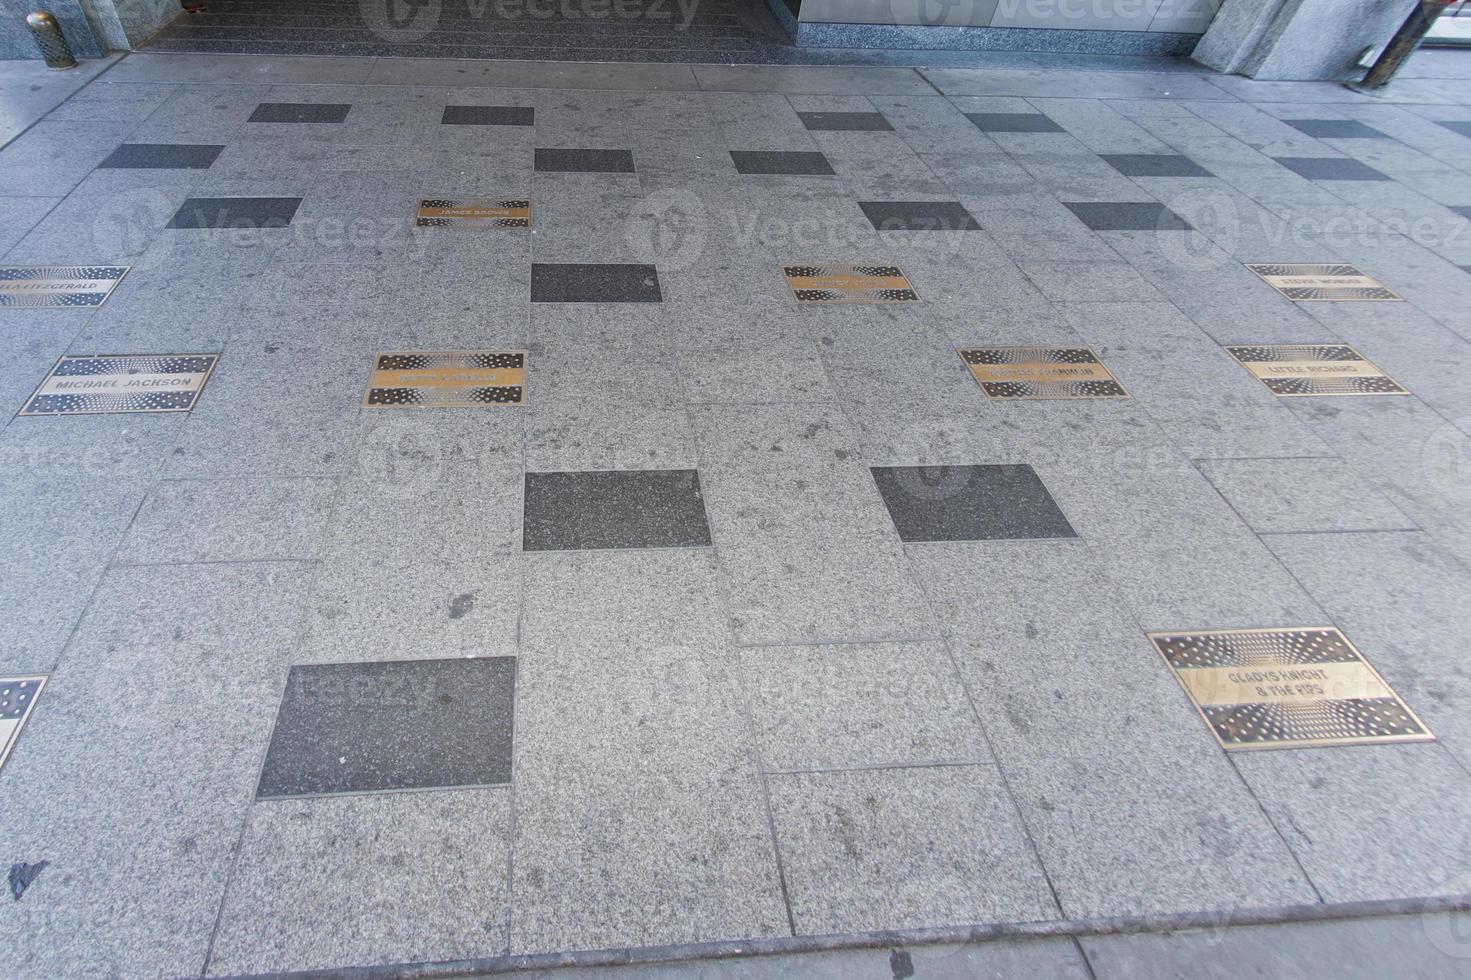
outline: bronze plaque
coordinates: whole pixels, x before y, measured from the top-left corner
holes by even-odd
[[[47,679],[46,675],[0,678],[0,766],[3,766],[20,734]]]
[[[531,201],[524,199],[495,199],[466,198],[462,199],[420,199],[415,224],[419,227],[442,227],[484,229],[507,228],[529,228],[531,223]]]
[[[1248,268],[1287,298],[1296,301],[1402,301],[1401,297],[1352,265],[1342,264],[1291,264],[1247,263]]]
[[[219,354],[200,354],[63,356],[17,415],[22,416],[134,413],[188,412],[192,410],[218,362]]]
[[[1410,393],[1348,345],[1326,344],[1322,345],[1289,344],[1285,345],[1227,346],[1226,350],[1270,390],[1281,396],[1405,395]]]
[[[1223,630],[1148,634],[1151,640],[1223,748],[1229,750],[1369,744],[1434,740],[1434,736],[1337,628],[1329,627]]]
[[[1111,399],[1128,398],[1129,394],[1089,348],[1074,347],[1004,347],[1000,348],[961,348],[958,352],[987,396],[994,399]]]
[[[31,267],[0,267],[0,308],[86,308],[100,306],[129,270],[129,266],[35,266]]]
[[[783,273],[796,300],[801,303],[850,304],[882,304],[920,301],[918,295],[901,269],[895,266],[865,265],[801,265],[783,267]]]
[[[526,351],[443,351],[439,352],[389,352],[376,354],[364,403],[366,407],[445,408],[515,406],[526,404]]]

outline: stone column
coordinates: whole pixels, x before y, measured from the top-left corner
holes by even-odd
[[[1355,66],[1365,48],[1381,49],[1411,12],[1418,0],[1224,0],[1217,14],[1192,54],[1195,60],[1217,70],[1265,80],[1350,80],[1363,71]]]

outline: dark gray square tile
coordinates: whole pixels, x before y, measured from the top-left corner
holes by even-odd
[[[1064,202],[1066,206],[1091,229],[1098,231],[1131,230],[1155,231],[1178,230],[1185,231],[1193,228],[1185,220],[1163,205],[1156,202],[1130,203],[1102,202]]]
[[[745,151],[731,150],[730,154],[738,173],[756,175],[819,175],[830,176],[836,174],[825,155],[815,151]]]
[[[1211,173],[1183,155],[1173,154],[1102,154],[1103,159],[1125,176],[1149,177],[1211,177]]]
[[[892,127],[884,116],[877,112],[799,112],[798,114],[806,129],[814,131],[892,131]]]
[[[260,103],[247,121],[263,123],[340,123],[345,120],[351,108],[349,104],[304,103]]]
[[[1357,120],[1341,119],[1289,119],[1284,121],[1294,128],[1310,136],[1321,138],[1388,138],[1387,135]]]
[[[634,159],[631,151],[619,149],[576,149],[536,148],[534,154],[534,170],[540,172],[635,173]]]
[[[1455,120],[1453,121],[1437,121],[1437,124],[1461,135],[1471,138],[1471,121],[1463,120]]]
[[[1389,181],[1389,177],[1377,170],[1357,160],[1345,157],[1275,157],[1276,162],[1302,176],[1311,180],[1334,180]]]
[[[534,122],[534,109],[530,107],[512,106],[467,106],[449,105],[444,108],[441,123],[447,125],[533,126]]]
[[[123,143],[97,166],[104,169],[208,169],[223,150],[223,145],[165,144]]]
[[[653,265],[631,264],[590,264],[532,263],[531,302],[538,303],[624,303],[663,302],[656,269]]]
[[[257,799],[499,784],[510,782],[515,657],[498,657],[292,666],[256,793]]]
[[[696,470],[636,470],[632,471],[608,471],[525,473],[523,551],[696,547],[711,544],[699,477]]]
[[[293,197],[227,197],[223,198],[187,198],[166,227],[172,229],[216,229],[284,227],[289,225],[302,199]]]
[[[1471,221],[1471,206],[1454,206],[1449,209],[1459,215]]]
[[[1031,466],[1011,465],[872,467],[873,477],[903,542],[961,541],[1076,537],[1075,532]]]
[[[860,201],[860,206],[874,228],[880,231],[955,231],[980,230],[980,226],[963,206],[954,201],[932,201],[912,202],[890,201]]]
[[[981,130],[987,132],[1033,133],[1060,133],[1066,131],[1047,116],[1039,113],[965,113],[966,117]]]

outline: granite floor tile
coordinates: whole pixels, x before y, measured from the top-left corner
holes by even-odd
[[[1200,469],[1244,521],[1259,533],[1290,533],[1342,531],[1419,530],[1392,502],[1358,476],[1342,459],[1332,458],[1216,459],[1198,461]]]
[[[883,643],[749,649],[743,653],[742,664],[763,764],[770,771],[949,762],[991,762],[990,753],[970,703],[943,643],[930,642],[898,644]]]
[[[1075,533],[1032,467],[1022,464],[1010,466],[873,467],[872,474],[901,539],[906,542],[950,541],[1074,537]]]
[[[1045,115],[1033,112],[1021,113],[1002,113],[968,112],[965,116],[978,128],[984,132],[1023,133],[1058,133],[1065,132],[1062,127]]]
[[[526,473],[524,551],[552,551],[597,549],[699,547],[711,544],[698,472],[690,470],[647,470],[633,471]]]
[[[1388,139],[1386,134],[1357,120],[1329,118],[1330,119],[1283,119],[1288,125],[1309,136],[1321,139]]]
[[[1275,157],[1276,162],[1309,180],[1330,181],[1388,181],[1392,179],[1381,172],[1358,161],[1347,157]]]
[[[821,112],[798,112],[804,128],[813,131],[892,131],[892,127],[881,112]]]
[[[859,205],[874,228],[881,232],[902,231],[948,232],[979,230],[981,227],[962,205],[953,201],[860,201]]]
[[[715,559],[706,551],[624,552],[528,555],[517,705],[513,952],[614,948],[789,934],[776,864],[732,655],[727,651]]]
[[[470,561],[437,559],[388,563],[354,553],[350,541],[336,553],[325,555],[319,563],[309,604],[307,624],[298,652],[303,661],[318,663],[515,655],[520,604],[520,560],[514,555],[486,555]]]
[[[925,768],[894,768],[770,776],[769,780],[773,820],[787,878],[787,889],[798,935],[912,928],[922,923],[956,925],[994,920],[1035,921],[1056,918],[1059,913],[999,774],[993,766],[945,766]]]
[[[181,563],[216,561],[266,561],[314,558],[320,548],[337,483],[324,479],[279,480],[163,481],[152,488],[118,547],[114,561],[123,564]]]
[[[215,197],[186,199],[166,226],[172,229],[201,229],[218,230],[283,228],[290,224],[302,202],[301,197]]]
[[[1213,177],[1209,171],[1183,155],[1142,153],[1125,154],[1102,154],[1103,159],[1124,175],[1136,177]]]
[[[291,669],[256,791],[256,799],[263,799],[496,785],[510,782],[516,664],[514,657],[295,665]]]
[[[797,175],[830,176],[836,174],[824,153],[816,151],[731,150],[730,154],[738,173],[744,174]]]
[[[1450,120],[1448,121],[1438,121],[1437,124],[1457,134],[1471,138],[1471,121],[1465,120]]]
[[[529,126],[534,126],[534,108],[525,106],[449,105],[444,107],[441,123],[445,125]]]
[[[246,121],[250,123],[277,123],[302,124],[341,123],[345,121],[352,107],[351,104],[262,102],[258,105]]]
[[[533,263],[531,270],[531,303],[662,303],[658,273],[653,265],[638,264]]]
[[[1090,228],[1096,231],[1191,231],[1191,225],[1164,205],[1157,203],[1065,202],[1065,206]]]
[[[258,802],[253,806],[225,902],[208,969],[210,976],[392,965],[399,963],[493,958],[507,951],[509,843],[511,819],[510,789],[494,788],[436,793],[412,793]],[[293,874],[282,876],[283,866],[294,866]],[[403,915],[406,906],[417,910],[414,916]],[[344,931],[345,920],[359,925]]]
[[[534,169],[539,172],[572,173],[635,173],[634,155],[627,149],[562,149],[537,147],[535,151]]]
[[[295,635],[310,571],[303,565],[219,564],[139,568],[110,573],[95,596],[22,739],[0,774],[0,845],[7,853],[51,860],[46,873],[10,911],[9,974],[46,977],[92,973],[166,975],[203,966]]]
[[[913,568],[939,620],[985,726],[998,765],[1005,774],[1065,915],[1082,918],[1161,913],[1171,909],[1218,910],[1313,901],[1313,891],[1260,809],[1080,542],[1037,541],[908,548]],[[1131,846],[1142,838],[1149,848]]]
[[[224,149],[223,145],[123,143],[98,165],[99,169],[208,169]]]

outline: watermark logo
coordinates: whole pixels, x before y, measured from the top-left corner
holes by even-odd
[[[661,188],[650,193],[639,202],[626,220],[624,227],[625,240],[642,262],[656,263],[661,270],[674,271],[689,268],[699,260],[705,249],[709,222],[704,204],[697,194],[682,188]]]
[[[421,40],[437,29],[442,13],[442,0],[360,0],[360,11],[363,21],[372,32],[390,43],[413,43]]]

